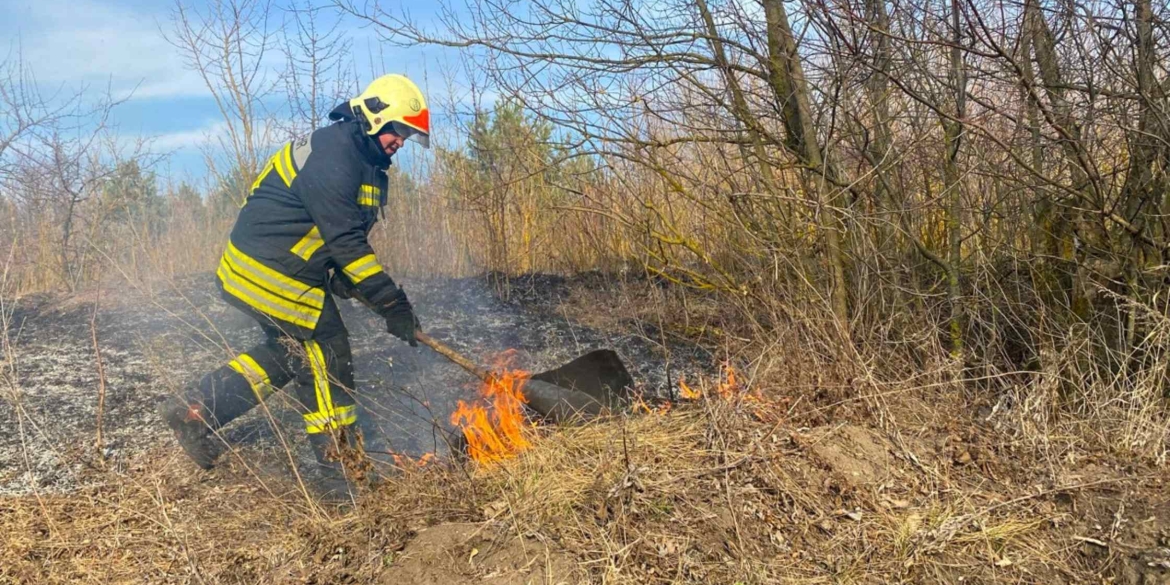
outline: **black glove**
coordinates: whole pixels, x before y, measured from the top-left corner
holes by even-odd
[[[420,324],[403,289],[399,286],[389,300],[380,311],[386,322],[388,332],[406,342],[413,347],[417,347],[416,331],[420,328]]]
[[[350,283],[350,281],[338,271],[334,271],[328,281],[328,290],[335,296],[342,299],[352,299],[357,291],[356,287]]]

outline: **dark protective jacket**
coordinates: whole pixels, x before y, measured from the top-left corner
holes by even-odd
[[[387,170],[391,160],[371,138],[365,134],[343,103],[329,115],[336,123],[316,130],[308,137],[282,146],[268,162],[252,186],[233,229],[217,273],[224,296],[234,304],[275,319],[279,325],[306,338],[311,336],[323,309],[330,269],[340,271],[379,312],[386,310],[398,288],[379,263],[366,237],[386,202]]]

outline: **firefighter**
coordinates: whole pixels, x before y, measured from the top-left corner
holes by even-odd
[[[159,411],[187,454],[202,468],[212,468],[216,454],[215,431],[243,414],[296,378],[298,399],[304,409],[303,422],[318,461],[329,470],[343,473],[337,455],[356,442],[357,405],[353,396],[354,379],[348,334],[334,297],[360,297],[384,319],[388,332],[415,347],[419,322],[403,289],[384,271],[367,238],[386,202],[388,170],[392,157],[409,138],[429,149],[429,114],[424,96],[416,85],[403,75],[386,75],[373,81],[361,94],[328,114],[333,123],[278,149],[255,180],[242,207],[217,270],[219,288],[225,301],[257,320],[266,340],[202,378],[194,388],[165,400]]]

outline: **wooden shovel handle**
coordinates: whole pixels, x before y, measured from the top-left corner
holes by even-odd
[[[524,387],[525,403],[548,420],[556,423],[580,417],[584,420],[590,420],[602,414],[606,407],[595,398],[585,393],[537,380],[529,380]],[[472,361],[441,342],[420,331],[416,331],[416,339],[485,382],[490,384],[495,377],[490,372],[478,366]]]
[[[421,331],[416,331],[416,339],[421,343],[429,347],[454,363],[485,382],[489,384],[493,377],[489,371],[480,367],[469,359],[450,347]]]
[[[494,377],[489,371],[480,367],[469,359],[443,343],[431,337],[419,329],[415,330],[415,336],[416,340],[432,349],[486,383],[490,383]],[[359,292],[353,296],[370,309],[375,309]]]

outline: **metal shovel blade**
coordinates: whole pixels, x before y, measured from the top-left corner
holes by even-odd
[[[594,418],[609,410],[617,410],[630,405],[633,380],[616,353],[610,350],[595,350],[555,369],[540,373],[530,377],[522,391],[529,406],[550,422],[559,423],[575,418],[587,420]],[[491,382],[493,374],[445,344],[420,331],[416,335],[416,339],[485,382]]]
[[[560,388],[585,394],[605,408],[616,410],[627,407],[632,400],[631,393],[634,382],[625,365],[613,350],[596,350],[579,357],[557,368],[536,374],[530,380],[548,383]]]
[[[561,423],[573,420],[590,420],[608,412],[615,412],[625,408],[630,404],[633,379],[616,353],[610,350],[595,350],[557,368],[536,374],[527,380],[522,391],[529,407],[536,411],[548,422]]]

